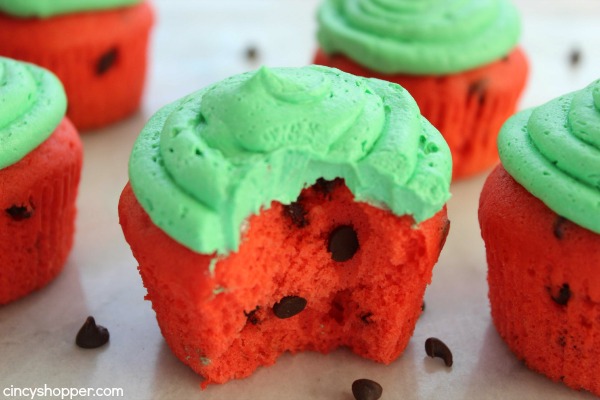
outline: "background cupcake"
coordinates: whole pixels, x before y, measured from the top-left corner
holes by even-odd
[[[449,150],[439,133],[419,114],[416,104],[404,89],[387,82],[360,78],[329,68],[314,66],[296,69],[266,69],[229,78],[163,108],[149,121],[135,144],[130,161],[130,183],[122,193],[119,210],[122,228],[133,252],[164,337],[177,357],[206,378],[204,385],[248,376],[259,366],[272,364],[281,353],[311,350],[325,353],[344,345],[363,357],[390,364],[405,349],[421,310],[423,295],[449,229],[444,204],[449,197],[451,163]]]
[[[75,200],[82,162],[82,150],[78,133],[68,119],[64,118],[66,107],[66,99],[62,86],[56,77],[40,67],[0,57],[0,97],[4,106],[0,110],[0,304],[5,304],[47,284],[61,271],[73,242],[75,212]]]
[[[600,181],[600,79],[582,90],[562,96],[540,107],[520,112],[505,123],[499,137],[499,150],[502,164],[495,169],[486,182],[480,198],[479,220],[487,251],[489,294],[494,325],[513,352],[531,368],[576,389],[586,389],[600,396],[600,368],[596,362],[600,346]]]
[[[496,136],[503,122],[513,113],[526,81],[528,67],[524,54],[517,46],[520,30],[519,15],[514,5],[509,0],[471,0],[463,2],[434,1],[424,2],[404,1],[382,2],[371,0],[324,0],[318,12],[318,39],[320,47],[315,58],[315,63],[338,68],[357,75],[385,79],[399,84],[408,90],[417,102],[423,115],[438,128],[448,143],[453,157],[453,178],[470,176],[497,163]]]
[[[137,110],[141,99],[146,73],[148,39],[153,20],[153,13],[148,2],[140,0],[80,1],[69,0],[49,1],[25,0],[21,1],[1,0],[0,5],[0,55],[35,63],[53,71],[63,83],[69,100],[68,116],[80,131],[101,127],[124,118]]]

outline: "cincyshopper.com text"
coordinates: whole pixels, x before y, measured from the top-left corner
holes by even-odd
[[[6,398],[15,399],[24,398],[33,400],[39,398],[60,398],[61,400],[68,399],[100,397],[114,398],[117,397],[124,397],[124,392],[123,388],[68,388],[64,387],[60,388],[56,387],[50,387],[45,384],[43,387],[26,387],[24,388],[11,386],[3,389],[1,393]]]

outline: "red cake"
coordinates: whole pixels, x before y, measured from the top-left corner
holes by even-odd
[[[500,134],[499,147],[502,162],[487,179],[480,197],[479,216],[481,231],[486,247],[488,267],[489,297],[494,325],[511,350],[532,369],[576,389],[584,389],[600,396],[600,367],[596,361],[600,351],[600,206],[600,188],[592,171],[600,171],[600,140],[594,133],[600,125],[600,80],[585,89],[563,96],[535,109],[517,114],[505,124]],[[560,144],[553,149],[551,143]]]
[[[130,160],[130,184],[125,187],[119,205],[120,223],[136,260],[163,335],[176,356],[205,378],[203,385],[249,376],[257,367],[271,365],[281,353],[311,350],[325,353],[344,345],[360,356],[388,364],[404,351],[420,313],[424,293],[449,229],[445,206],[451,170],[449,151],[440,135],[419,113],[415,103],[401,87],[386,82],[355,77],[336,70],[315,66],[298,69],[261,70],[227,79],[163,108],[149,121],[137,141]],[[250,202],[260,207],[255,212],[239,211]],[[397,169],[414,163],[414,171]],[[360,115],[361,123],[348,123]],[[213,123],[220,135],[213,136]],[[230,132],[227,123],[237,127]]]

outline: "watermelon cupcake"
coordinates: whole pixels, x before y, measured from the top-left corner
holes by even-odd
[[[127,117],[139,108],[146,74],[148,38],[153,21],[153,12],[148,2],[141,0],[60,0],[50,1],[28,0],[0,0],[0,55],[31,62],[49,69],[55,73],[63,83],[69,100],[68,116],[80,131],[99,128]]]
[[[383,79],[400,84],[414,97],[422,113],[444,136],[453,155],[453,178],[466,177],[482,171],[497,163],[496,137],[503,122],[513,113],[526,82],[528,67],[523,51],[517,46],[520,32],[519,14],[510,0],[469,0],[460,2],[441,0],[422,1],[406,0],[324,0],[318,12],[318,39],[320,47],[315,57],[314,63],[337,68],[356,75]]]
[[[451,175],[450,151],[440,134],[419,114],[417,104],[403,88],[389,82],[359,77],[325,67],[312,66],[303,68],[262,69],[224,80],[162,108],[143,129],[133,149],[129,167],[130,184],[125,187],[119,205],[120,223],[131,247],[163,335],[176,356],[205,378],[203,385],[247,377],[258,367],[273,364],[280,353],[310,350],[326,353],[342,345],[359,355],[386,364],[398,357],[406,346],[421,310],[422,298],[449,228],[445,207]]]
[[[62,269],[73,243],[75,211],[75,201],[82,163],[82,148],[77,131],[65,116],[66,98],[62,85],[56,77],[48,71],[34,65],[0,57],[0,97],[3,105],[0,111],[0,304],[8,303],[48,284]]]
[[[597,362],[600,351],[600,221],[600,80],[579,91],[562,96],[539,107],[521,112],[507,121],[500,132],[498,144],[501,162],[486,181],[480,198],[479,219],[487,253],[489,293],[493,321],[498,331],[514,353],[532,369],[576,389],[586,389],[600,396],[600,367]]]

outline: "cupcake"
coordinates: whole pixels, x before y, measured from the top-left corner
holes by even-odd
[[[520,112],[506,122],[500,133],[498,143],[501,163],[487,179],[480,197],[479,220],[487,253],[489,292],[493,322],[510,349],[532,369],[576,389],[586,389],[600,396],[600,367],[597,362],[600,351],[600,230],[600,79],[582,90],[562,96],[540,107]]]
[[[63,83],[69,100],[67,115],[79,130],[99,128],[129,116],[139,108],[146,72],[148,37],[153,21],[153,13],[148,2],[137,0],[82,1],[70,0],[47,1],[31,0],[0,0],[0,55],[34,63],[49,69],[55,73]]]
[[[62,269],[73,242],[75,212],[75,201],[82,163],[82,149],[78,133],[65,115],[66,99],[62,85],[57,78],[48,71],[34,65],[0,57],[0,97],[3,105],[0,111],[0,304],[8,303],[48,284]]]
[[[314,63],[337,68],[356,75],[387,80],[401,85],[414,97],[423,115],[442,133],[450,148],[453,159],[453,178],[466,177],[482,171],[497,163],[496,136],[503,122],[514,112],[520,95],[525,85],[528,69],[526,58],[517,44],[520,31],[519,15],[514,5],[508,0],[471,0],[456,2],[441,0],[418,2],[411,0],[378,1],[374,0],[324,0],[318,12],[318,39],[320,47],[315,57]]]
[[[417,105],[404,89],[389,82],[353,76],[330,68],[315,66],[301,68],[263,69],[224,80],[166,106],[151,118],[134,145],[129,164],[130,183],[124,188],[119,205],[120,223],[131,247],[165,339],[177,357],[205,378],[203,386],[249,376],[257,367],[273,364],[280,353],[309,350],[326,353],[342,345],[367,358],[387,364],[399,356],[406,346],[421,310],[422,298],[449,228],[445,207],[451,175],[451,157],[443,138],[419,113]]]

